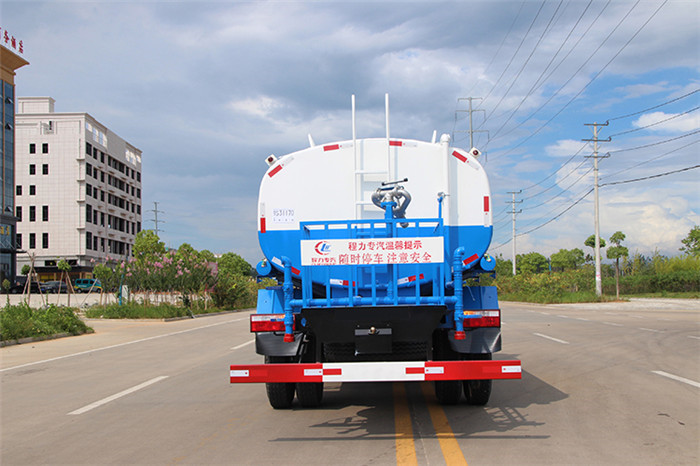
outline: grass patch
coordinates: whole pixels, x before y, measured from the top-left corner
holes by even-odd
[[[674,292],[660,291],[662,292],[650,293],[643,293],[631,295],[625,295],[624,298],[660,298],[683,299],[700,299],[700,292]]]
[[[62,306],[51,305],[43,309],[32,309],[25,303],[14,306],[8,305],[0,311],[0,340],[5,341],[17,340],[30,337],[45,337],[63,333],[78,335],[92,331],[75,313],[75,309]]]
[[[157,305],[129,302],[122,305],[115,304],[111,304],[104,306],[94,306],[85,311],[86,317],[91,318],[124,319],[162,319],[183,317],[222,311],[217,308],[211,308],[205,309],[194,306],[189,310],[185,307],[167,303],[161,303]]]
[[[582,303],[603,302],[608,302],[617,301],[614,296],[605,295],[598,297],[595,292],[581,291],[582,292],[560,293],[554,295],[547,293],[499,293],[498,298],[503,301],[532,302],[530,303],[549,304]]]

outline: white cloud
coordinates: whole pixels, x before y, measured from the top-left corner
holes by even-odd
[[[700,129],[700,114],[697,111],[686,114],[669,114],[662,112],[656,112],[645,114],[633,122],[633,126],[640,128],[649,127],[648,129],[652,131],[673,132],[689,132],[695,130]]]
[[[240,100],[233,100],[228,103],[227,106],[230,110],[252,116],[263,118],[267,118],[274,113],[280,112],[286,105],[279,99],[272,98],[267,96],[259,96],[255,98],[248,98]]]

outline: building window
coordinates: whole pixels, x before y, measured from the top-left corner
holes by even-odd
[[[88,184],[86,184],[86,196],[88,196],[92,197],[92,185]]]
[[[93,249],[97,251],[98,249],[98,238],[96,235],[93,239]]]
[[[36,237],[35,233],[30,233],[29,236],[29,249],[35,249],[36,247]]]
[[[48,205],[44,205],[43,207],[42,205],[42,221],[49,221],[49,207]]]
[[[88,204],[86,206],[86,221],[87,223],[91,223],[92,221],[92,206]]]
[[[29,146],[29,153],[31,154],[35,154],[36,152],[36,144],[34,143],[30,143]]]
[[[22,248],[22,234],[18,233],[16,235],[16,249],[18,249],[18,250]]]
[[[47,143],[42,143],[42,154],[48,154],[49,152],[49,144]]]
[[[92,250],[92,233],[90,232],[86,232],[86,249],[90,250],[91,248]]]
[[[49,173],[49,165],[47,164],[43,164],[42,167],[42,174],[44,175],[48,175]]]
[[[141,206],[139,205],[137,205],[137,214],[140,215],[141,215]]]
[[[16,206],[16,214],[15,216],[17,217],[18,221],[22,221],[22,206]]]
[[[42,248],[46,249],[49,248],[49,234],[47,233],[42,233]]]
[[[36,195],[36,185],[30,185],[29,190],[29,194],[32,195]]]
[[[36,173],[36,165],[34,164],[30,164],[29,167],[29,174],[31,175],[35,175]]]
[[[36,207],[34,206],[30,206],[29,209],[29,220],[30,222],[34,222],[36,219]]]
[[[90,163],[86,163],[86,173],[88,176],[92,176],[92,165]]]
[[[21,196],[22,194],[22,185],[17,185],[16,188],[16,194],[17,196]]]
[[[88,155],[92,155],[92,148],[91,144],[86,142],[86,154]]]
[[[136,178],[138,182],[141,182],[141,176],[140,172],[137,172],[136,174]]]
[[[98,223],[98,212],[97,210],[93,210],[93,222],[96,226]]]

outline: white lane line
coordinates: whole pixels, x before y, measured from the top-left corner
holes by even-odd
[[[688,336],[688,338],[696,339],[700,340],[700,337],[698,336]]]
[[[236,346],[231,348],[231,350],[237,350],[255,342],[255,339],[251,340]]]
[[[242,318],[203,326],[151,337],[141,339],[90,350],[80,352],[33,362],[2,369],[0,369],[0,373],[11,370],[54,361],[92,353],[104,350],[125,346],[133,344],[157,339],[189,332],[207,328],[239,321],[243,320],[247,320],[247,318]]]
[[[535,335],[549,340],[563,344],[569,344],[569,342],[555,338],[553,337],[538,333],[532,333]]]
[[[557,315],[557,317],[558,317],[566,319],[570,319],[572,318],[567,316],[561,315]]]
[[[590,320],[585,318],[575,317],[573,318],[580,321],[582,321],[589,322]]]
[[[545,312],[541,312],[541,311],[538,313],[545,315],[550,315],[552,314]]]
[[[160,376],[138,385],[103,399],[90,404],[84,407],[74,411],[67,414],[69,415],[79,415],[85,413],[110,402],[135,392],[160,381],[168,378],[168,376]]]
[[[678,381],[688,384],[697,388],[700,388],[700,383],[686,378],[667,373],[663,371],[652,371],[652,373]]]
[[[600,321],[601,324],[603,324],[607,325],[620,327],[623,326],[622,324],[609,322],[604,321]]]
[[[637,328],[640,330],[652,332],[659,333],[664,333],[664,331],[654,329],[644,328]]]

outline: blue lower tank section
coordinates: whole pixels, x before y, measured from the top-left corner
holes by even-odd
[[[434,264],[354,265],[316,266],[306,268],[306,272],[316,286],[331,287],[334,296],[347,297],[352,282],[352,289],[366,289],[373,286],[381,296],[382,288],[393,282],[398,283],[398,295],[410,295],[418,282],[422,285],[449,281],[450,269],[453,259],[453,252],[459,247],[464,248],[464,267],[468,273],[469,269],[478,269],[482,271],[492,271],[496,260],[485,255],[492,238],[493,226],[440,226],[439,235],[445,237],[444,263]],[[301,230],[283,230],[259,233],[259,241],[263,252],[268,262],[260,271],[271,271],[269,266],[283,272],[281,257],[290,258],[294,275],[301,277],[301,261],[300,240],[310,238],[304,236]],[[401,238],[436,236],[436,227],[417,226],[409,228],[397,228],[392,237]],[[314,232],[314,239],[348,239],[348,229],[327,229]],[[361,230],[352,230],[352,238],[381,237],[376,235],[371,236]]]

